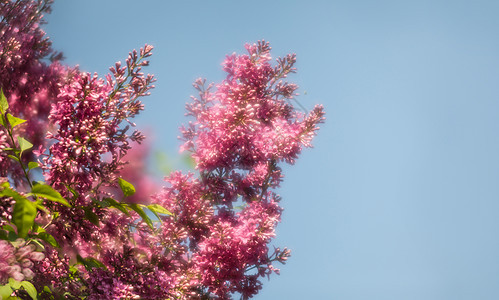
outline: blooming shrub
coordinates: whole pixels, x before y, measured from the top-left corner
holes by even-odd
[[[153,49],[149,45],[130,53],[123,66],[118,61],[104,78],[59,64],[60,55],[54,52],[39,25],[43,14],[50,10],[50,1],[0,1],[0,63],[0,86],[2,90],[0,102],[0,295],[5,298],[80,299],[229,299],[236,295],[246,299],[256,295],[262,287],[261,279],[279,271],[275,263],[285,263],[291,251],[270,246],[282,211],[276,190],[283,178],[280,166],[284,163],[294,163],[303,147],[309,147],[324,117],[322,106],[317,106],[308,114],[295,110],[292,104],[297,86],[284,80],[294,70],[295,56],[289,55],[272,64],[269,44],[263,41],[246,46],[247,54],[227,56],[223,64],[227,77],[221,83],[206,85],[203,79],[197,79],[193,86],[199,93],[186,108],[192,120],[181,129],[183,143],[180,150],[189,152],[195,162],[196,173],[174,172],[165,179],[167,185],[151,197],[127,182],[140,178],[144,171],[143,163],[128,164],[133,148],[145,138],[139,131],[130,132],[132,118],[144,108],[141,100],[153,87],[154,77],[141,73]]]

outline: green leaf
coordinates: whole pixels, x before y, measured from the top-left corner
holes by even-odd
[[[2,126],[7,128],[7,122],[5,118],[3,113],[0,113],[0,125],[2,125]]]
[[[7,118],[11,126],[11,128],[13,128],[18,125],[23,123],[27,121],[26,120],[15,117],[9,113],[7,113]]]
[[[11,241],[15,241],[19,236],[17,234],[15,230],[12,226],[8,225],[4,225],[3,227],[2,225],[2,229],[7,231],[7,240]]]
[[[159,222],[163,223],[163,222],[159,214],[153,211],[152,213],[154,214],[156,218]]]
[[[147,206],[148,209],[155,213],[164,214],[173,216],[173,213],[172,213],[162,206],[158,204],[152,204]]]
[[[37,211],[35,203],[32,202],[25,198],[17,199],[13,210],[12,219],[13,223],[16,225],[19,237],[25,238],[28,232],[33,226]]]
[[[70,191],[74,198],[78,198],[79,196],[78,192],[71,187],[72,186],[66,185],[66,188]]]
[[[21,287],[21,282],[14,280],[16,279],[10,278],[9,279],[9,284],[12,289],[17,290]]]
[[[37,237],[51,245],[51,246],[55,248],[59,248],[60,246],[53,236],[45,232],[42,232],[38,234]]]
[[[76,265],[73,265],[69,267],[69,270],[70,274],[75,274],[79,272],[78,267],[77,269]]]
[[[37,184],[32,187],[31,194],[33,194],[51,201],[59,203],[68,207],[72,206],[61,196],[62,195],[50,186],[45,184]]]
[[[29,295],[32,299],[37,300],[37,291],[33,284],[27,281],[23,281],[22,280],[21,285]]]
[[[35,222],[33,225],[32,230],[32,231],[37,233],[44,232],[45,232],[45,228],[44,230],[43,228],[39,226],[39,224]]]
[[[92,208],[84,208],[85,214],[85,218],[95,225],[98,226],[99,226],[99,217],[90,209]]]
[[[16,200],[24,198],[26,198],[20,194],[6,185],[2,185],[3,189],[1,190],[0,191],[0,196],[4,196],[11,197]]]
[[[130,216],[129,212],[128,211],[127,206],[128,205],[117,202],[115,199],[109,198],[105,198],[103,201],[107,202],[110,205],[108,206],[114,207],[118,209],[122,212],[128,216]]]
[[[152,221],[149,217],[139,205],[135,204],[128,204],[129,207],[139,214],[139,215],[146,223],[151,229],[155,229],[154,228]]]
[[[90,271],[94,268],[105,268],[105,265],[96,259],[91,257],[85,258],[81,257],[78,253],[77,258],[77,262],[81,264],[89,271]]]
[[[38,168],[39,167],[39,163],[35,162],[29,162],[28,165],[28,169],[31,170],[35,168]]]
[[[16,232],[12,231],[10,231],[8,235],[8,240],[12,242],[16,241],[19,237],[19,236]]]
[[[0,239],[3,240],[8,240],[8,232],[6,230],[0,229]]]
[[[33,147],[33,144],[32,144],[28,141],[22,137],[17,136],[19,137],[17,137],[19,144],[19,146],[22,153],[24,151],[30,149]]]
[[[125,197],[132,196],[136,191],[134,186],[130,183],[121,178],[119,178],[118,181],[120,187]]]
[[[6,230],[10,232],[15,232],[15,229],[11,226],[7,224],[3,226],[2,225],[2,229]]]
[[[48,286],[44,286],[43,290],[45,293],[52,294],[52,292]]]
[[[20,160],[16,157],[12,155],[8,155],[8,157],[18,162],[20,162]]]
[[[7,100],[4,94],[3,89],[0,89],[0,112],[2,115],[5,114],[5,113],[9,107],[8,101]]]
[[[0,286],[0,299],[8,299],[10,296],[12,294],[13,290],[10,285],[11,284],[5,284],[7,285]]]
[[[40,249],[41,252],[45,251],[45,245],[40,242],[40,241],[36,239],[32,239],[30,243],[32,243],[36,245],[37,249]]]

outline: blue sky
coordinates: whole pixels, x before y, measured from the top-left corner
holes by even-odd
[[[104,74],[115,61],[124,60],[129,51],[146,43],[154,45],[155,49],[148,72],[157,75],[156,88],[145,101],[146,109],[137,122],[139,126],[153,130],[155,148],[164,150],[172,157],[177,156],[179,124],[184,123],[184,104],[194,92],[190,83],[199,76],[216,82],[225,77],[219,65],[227,53],[244,51],[243,44],[263,39],[270,41],[275,56],[296,52],[298,73],[289,79],[301,86],[300,102],[309,109],[319,103],[324,104],[327,116],[312,149],[307,149],[294,166],[286,167],[286,177],[280,191],[285,209],[275,245],[291,247],[293,255],[279,276],[273,276],[256,299],[427,299],[499,299],[499,17],[498,1],[203,1],[95,1],[56,0],[45,28],[57,49],[63,51],[68,64],[79,64],[83,70]]]

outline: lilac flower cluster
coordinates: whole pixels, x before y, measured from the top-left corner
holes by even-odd
[[[275,233],[275,227],[280,220],[282,208],[278,205],[280,198],[273,190],[278,187],[282,177],[279,162],[293,163],[303,147],[310,147],[310,141],[324,118],[322,106],[317,106],[308,116],[296,111],[291,104],[297,86],[283,81],[289,73],[294,72],[295,55],[291,55],[279,60],[276,66],[271,66],[270,45],[263,41],[246,47],[248,55],[230,55],[223,64],[228,77],[213,90],[213,84],[205,88],[203,80],[199,79],[193,84],[200,94],[187,107],[189,114],[196,120],[182,129],[184,143],[181,149],[190,151],[195,160],[200,176],[198,180],[175,172],[167,181],[172,185],[156,197],[157,201],[174,213],[175,217],[164,221],[161,229],[166,235],[161,236],[160,243],[169,250],[170,263],[185,269],[182,273],[191,275],[186,280],[191,291],[202,291],[211,297],[226,299],[233,293],[240,293],[245,299],[254,296],[262,286],[258,278],[279,271],[273,265],[274,261],[284,262],[290,254],[288,249],[270,251],[268,246]],[[235,203],[243,204],[241,208],[234,207]],[[170,248],[172,244],[186,246]]]
[[[102,235],[108,232],[107,227],[115,225],[111,222],[107,222],[107,210],[94,201],[110,195],[105,191],[105,187],[114,186],[120,171],[126,163],[123,158],[131,147],[129,142],[141,142],[144,138],[137,130],[130,134],[128,132],[130,125],[135,126],[130,120],[144,107],[138,98],[148,95],[154,80],[152,75],[145,76],[139,71],[149,63],[143,59],[151,55],[152,47],[146,45],[140,52],[140,57],[135,50],[130,54],[126,62],[127,67],[120,67],[119,62],[111,70],[113,75],[108,75],[104,81],[96,75],[75,71],[69,83],[61,87],[56,103],[52,107],[49,118],[57,131],[48,133],[47,138],[56,141],[49,147],[49,154],[44,154],[43,165],[46,180],[69,199],[74,208],[57,207],[60,217],[52,222],[49,232],[60,239],[68,241],[73,251],[93,255],[95,244],[108,239]],[[89,219],[89,215],[102,220],[104,228],[95,233],[95,220]],[[126,224],[121,224],[123,229],[127,228]],[[123,126],[124,122],[129,124]]]
[[[59,85],[64,83],[66,75],[66,70],[58,61],[62,58],[61,54],[51,49],[51,43],[40,26],[44,13],[50,12],[50,5],[52,1],[46,0],[40,1],[21,0],[17,1],[0,1],[0,63],[0,86],[9,100],[11,114],[30,121],[22,125],[23,136],[30,140],[36,147],[47,144],[44,135],[49,125],[46,121],[50,112],[50,108],[58,93]],[[10,177],[16,179],[16,183],[20,183],[22,176],[22,171],[8,159],[2,148],[14,146],[8,144],[4,132],[0,128],[0,176],[7,176],[7,171]]]
[[[296,55],[289,55],[272,63],[269,44],[263,41],[246,46],[247,54],[227,56],[223,64],[227,77],[219,84],[205,86],[205,80],[197,79],[193,87],[200,93],[186,108],[193,120],[181,130],[183,143],[180,150],[189,152],[195,162],[197,174],[174,172],[166,178],[167,186],[151,197],[156,184],[149,182],[144,163],[145,152],[134,152],[145,137],[138,131],[128,132],[135,125],[130,120],[144,108],[140,99],[149,94],[154,78],[141,72],[141,68],[148,65],[152,47],[148,45],[130,53],[124,64],[116,63],[104,78],[61,65],[56,61],[61,57],[50,49],[50,43],[38,26],[43,12],[49,12],[50,1],[0,1],[0,32],[0,60],[6,67],[0,71],[0,83],[9,101],[9,113],[29,120],[17,128],[15,134],[33,142],[46,187],[37,189],[23,163],[13,164],[7,155],[17,147],[10,131],[0,130],[0,175],[5,197],[0,196],[0,285],[11,279],[32,281],[41,299],[217,299],[229,299],[236,295],[245,300],[257,294],[262,287],[261,279],[279,271],[275,263],[285,263],[291,251],[270,246],[283,211],[277,190],[283,178],[281,164],[293,164],[304,147],[309,147],[324,117],[323,107],[317,106],[309,114],[297,111],[293,106],[297,85],[284,81],[295,69]],[[36,217],[21,239],[11,238],[21,231],[12,227],[13,209],[19,201],[36,210]],[[32,193],[18,193],[10,189],[7,180],[16,188],[30,186]],[[49,64],[42,62],[50,55],[54,60]],[[124,178],[137,184],[137,192]]]
[[[95,181],[100,186],[114,184],[117,173],[124,164],[121,160],[130,148],[129,141],[141,142],[144,137],[137,131],[130,135],[126,134],[130,126],[121,126],[123,120],[134,126],[129,119],[133,117],[143,109],[143,105],[138,98],[149,94],[149,90],[155,86],[150,85],[154,80],[152,75],[144,76],[140,71],[142,66],[146,66],[148,61],[143,60],[151,55],[152,47],[147,45],[140,50],[140,58],[135,51],[130,54],[126,62],[127,66],[122,68],[120,62],[111,68],[113,78],[109,74],[104,81],[94,74],[75,72],[70,82],[61,88],[56,102],[53,106],[49,118],[53,124],[57,126],[57,133],[48,133],[47,138],[58,140],[50,148],[50,154],[44,160],[48,173],[47,180],[62,190],[65,185],[82,194],[91,190]],[[110,158],[107,162],[106,155]]]
[[[35,245],[26,243],[23,239],[18,239],[13,243],[15,246],[8,242],[0,239],[0,284],[4,284],[11,277],[18,281],[28,280],[32,280],[34,276],[34,272],[31,269],[35,262],[41,261],[45,257],[43,253],[35,251],[36,249]]]

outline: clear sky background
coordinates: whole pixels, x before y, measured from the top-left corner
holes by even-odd
[[[295,165],[285,169],[286,178],[280,191],[285,209],[275,245],[291,247],[293,254],[279,276],[272,276],[256,299],[421,300],[499,299],[499,1],[428,1],[158,1],[96,1],[56,0],[46,29],[56,48],[64,52],[68,65],[79,64],[83,70],[104,74],[115,61],[124,61],[129,51],[148,42],[156,47],[147,72],[157,75],[156,87],[145,101],[146,109],[137,122],[140,127],[152,129],[154,147],[175,157],[180,143],[177,139],[179,125],[184,122],[184,104],[194,92],[190,83],[199,76],[218,83],[224,76],[220,65],[226,54],[244,51],[243,44],[263,39],[271,42],[274,57],[296,52],[298,73],[288,78],[301,86],[299,101],[310,110],[317,103],[324,104],[327,116],[312,149],[307,149]]]

